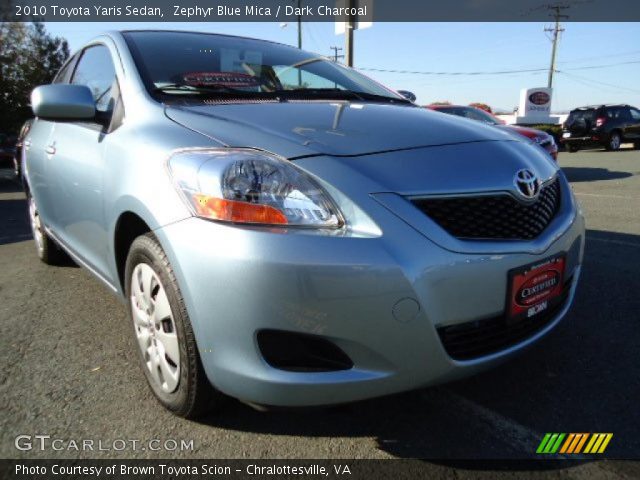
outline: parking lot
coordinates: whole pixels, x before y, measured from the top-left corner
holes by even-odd
[[[613,153],[596,150],[560,154],[559,161],[584,209],[588,225],[584,270],[573,310],[554,332],[518,358],[481,375],[452,384],[334,408],[260,413],[232,399],[218,412],[198,422],[185,421],[164,411],[150,395],[138,365],[123,305],[85,271],[73,265],[49,268],[37,260],[26,217],[25,197],[6,171],[0,178],[0,361],[0,397],[2,403],[0,457],[76,457],[77,452],[20,452],[13,445],[18,434],[45,434],[64,439],[194,439],[194,450],[179,452],[125,451],[83,452],[86,457],[329,458],[426,458],[435,475],[450,460],[476,458],[532,458],[544,432],[610,432],[614,434],[605,456],[612,458],[640,458],[640,179],[640,151],[625,148]],[[593,478],[640,478],[640,468],[634,463],[593,462],[570,466],[548,463],[563,478],[577,478],[588,474]]]

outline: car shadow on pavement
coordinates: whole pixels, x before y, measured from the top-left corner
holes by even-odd
[[[13,170],[0,169],[0,193],[15,193],[23,191],[22,187],[18,181],[14,178]]]
[[[12,170],[0,170],[0,245],[28,240],[32,238],[30,227],[28,219],[26,199],[22,193],[22,187],[18,181],[14,179]]]
[[[640,303],[640,236],[621,233],[589,230],[581,280],[572,309],[554,331],[526,351],[500,366],[470,378],[450,384],[325,409],[278,410],[258,412],[236,401],[229,401],[220,413],[201,419],[202,423],[219,428],[271,435],[340,438],[340,451],[345,451],[345,442],[354,444],[371,439],[380,451],[397,458],[423,459],[432,463],[451,464],[459,460],[489,461],[509,459],[504,468],[530,470],[571,466],[572,462],[519,462],[518,459],[545,460],[534,452],[546,432],[612,432],[615,438],[607,448],[607,458],[637,458],[640,454],[640,440],[634,427],[640,423],[640,410],[630,408],[632,400],[640,397],[640,364],[637,360],[637,347],[640,343],[640,329],[636,328]]]
[[[623,179],[633,176],[633,173],[618,171],[612,171],[605,168],[583,167],[562,167],[563,171],[570,182],[584,182]]]
[[[24,241],[32,238],[31,232],[27,217],[27,209],[25,200],[13,200],[15,199],[4,200],[0,199],[0,221],[2,225],[2,231],[0,234],[0,245]]]

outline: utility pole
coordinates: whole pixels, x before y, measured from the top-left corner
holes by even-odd
[[[297,16],[297,23],[298,45],[298,49],[302,49],[302,18],[300,12],[301,14],[301,4],[302,0],[297,0],[298,15]]]
[[[355,27],[355,16],[349,13],[345,27],[345,39],[346,63],[348,67],[353,67],[354,60],[353,35]],[[346,0],[347,5],[346,5],[350,13],[352,10],[355,6],[355,0]]]
[[[302,0],[297,0],[298,15],[297,16],[297,33],[298,49],[302,49],[302,25],[301,6]],[[298,73],[298,85],[301,89],[302,85],[302,71],[299,66],[297,69]]]
[[[330,49],[332,49],[334,52],[334,62],[338,63],[338,58],[344,58],[344,55],[340,55],[339,56],[338,51],[342,51],[344,49],[341,47],[335,46],[331,46]]]
[[[545,32],[552,32],[552,49],[550,67],[548,77],[548,88],[552,88],[553,81],[553,77],[555,70],[557,46],[559,38],[559,34],[564,31],[560,24],[560,20],[569,18],[567,15],[560,13],[564,10],[570,8],[569,5],[554,4],[556,5],[547,5],[548,9],[554,12],[550,15],[554,17],[555,24],[553,28],[545,28]]]

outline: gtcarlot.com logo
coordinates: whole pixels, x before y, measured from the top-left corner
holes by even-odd
[[[93,439],[72,439],[56,438],[49,435],[31,435],[26,434],[15,437],[14,445],[17,450],[26,451],[83,451],[106,452],[143,451],[194,451],[194,441],[181,439],[151,439],[147,440],[118,438],[113,440]]]
[[[546,433],[538,447],[535,453],[542,454],[603,454],[613,437],[613,433]]]

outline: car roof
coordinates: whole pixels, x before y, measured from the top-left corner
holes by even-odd
[[[573,108],[572,111],[582,110],[586,110],[602,108],[611,107],[630,107],[630,105],[626,104],[602,104],[598,105],[591,105]]]

